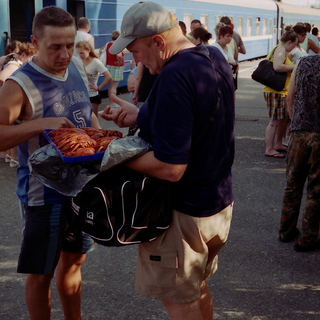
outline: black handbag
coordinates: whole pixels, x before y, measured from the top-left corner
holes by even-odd
[[[251,74],[252,79],[260,83],[277,91],[282,91],[285,86],[286,81],[287,77],[287,72],[278,72],[273,69],[273,64],[274,63],[269,60],[266,59],[261,61],[255,71]],[[273,55],[275,50],[277,47],[276,46],[273,50],[272,55]]]

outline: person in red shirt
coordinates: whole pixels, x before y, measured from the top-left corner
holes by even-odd
[[[106,47],[107,57],[107,67],[112,76],[112,80],[109,84],[108,93],[109,98],[112,94],[116,95],[117,93],[117,88],[119,84],[120,81],[123,80],[124,58],[123,59],[124,53],[122,52],[114,55],[109,53],[109,50],[115,40],[120,36],[120,32],[116,30],[111,33],[112,42],[107,43]],[[110,101],[110,106],[114,106],[115,104],[116,103],[111,100]]]

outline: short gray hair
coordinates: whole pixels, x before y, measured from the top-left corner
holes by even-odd
[[[226,26],[226,24],[222,22],[219,22],[215,27],[214,31],[215,33],[215,37],[217,41],[219,38],[219,31],[221,27]]]

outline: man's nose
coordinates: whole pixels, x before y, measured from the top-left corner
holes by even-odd
[[[60,56],[65,59],[69,59],[70,55],[69,51],[66,47],[62,47],[64,48],[61,48],[60,52]]]

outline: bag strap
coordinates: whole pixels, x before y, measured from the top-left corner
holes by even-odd
[[[194,140],[192,142],[190,154],[190,156],[194,154],[195,154],[196,150],[199,148],[201,140],[206,136],[208,132],[210,127],[214,122],[216,116],[219,110],[220,106],[221,95],[221,91],[219,86],[218,83],[217,72],[215,68],[214,64],[210,57],[208,56],[209,57],[204,57],[210,60],[210,61],[214,70],[215,74],[216,81],[218,86],[218,95],[217,102],[215,108],[211,114],[208,121],[206,126],[199,136]]]
[[[279,47],[281,46],[278,45],[274,47],[272,51],[272,54],[271,54],[269,59],[266,60],[271,61],[270,59],[273,57],[274,57],[275,50]],[[286,55],[285,53],[285,57],[284,64],[286,60]]]
[[[220,104],[221,91],[219,87],[218,88],[218,97],[215,109],[214,110],[209,118],[209,121],[208,121],[206,126],[202,132],[193,143],[193,146],[192,144],[190,155],[195,153],[195,152],[198,148],[200,144],[200,142],[207,134],[211,125],[213,124],[216,116],[219,110]]]
[[[278,45],[274,47],[270,56],[271,57],[267,60],[271,61],[269,59],[271,59],[274,55],[275,50],[280,46]]]

